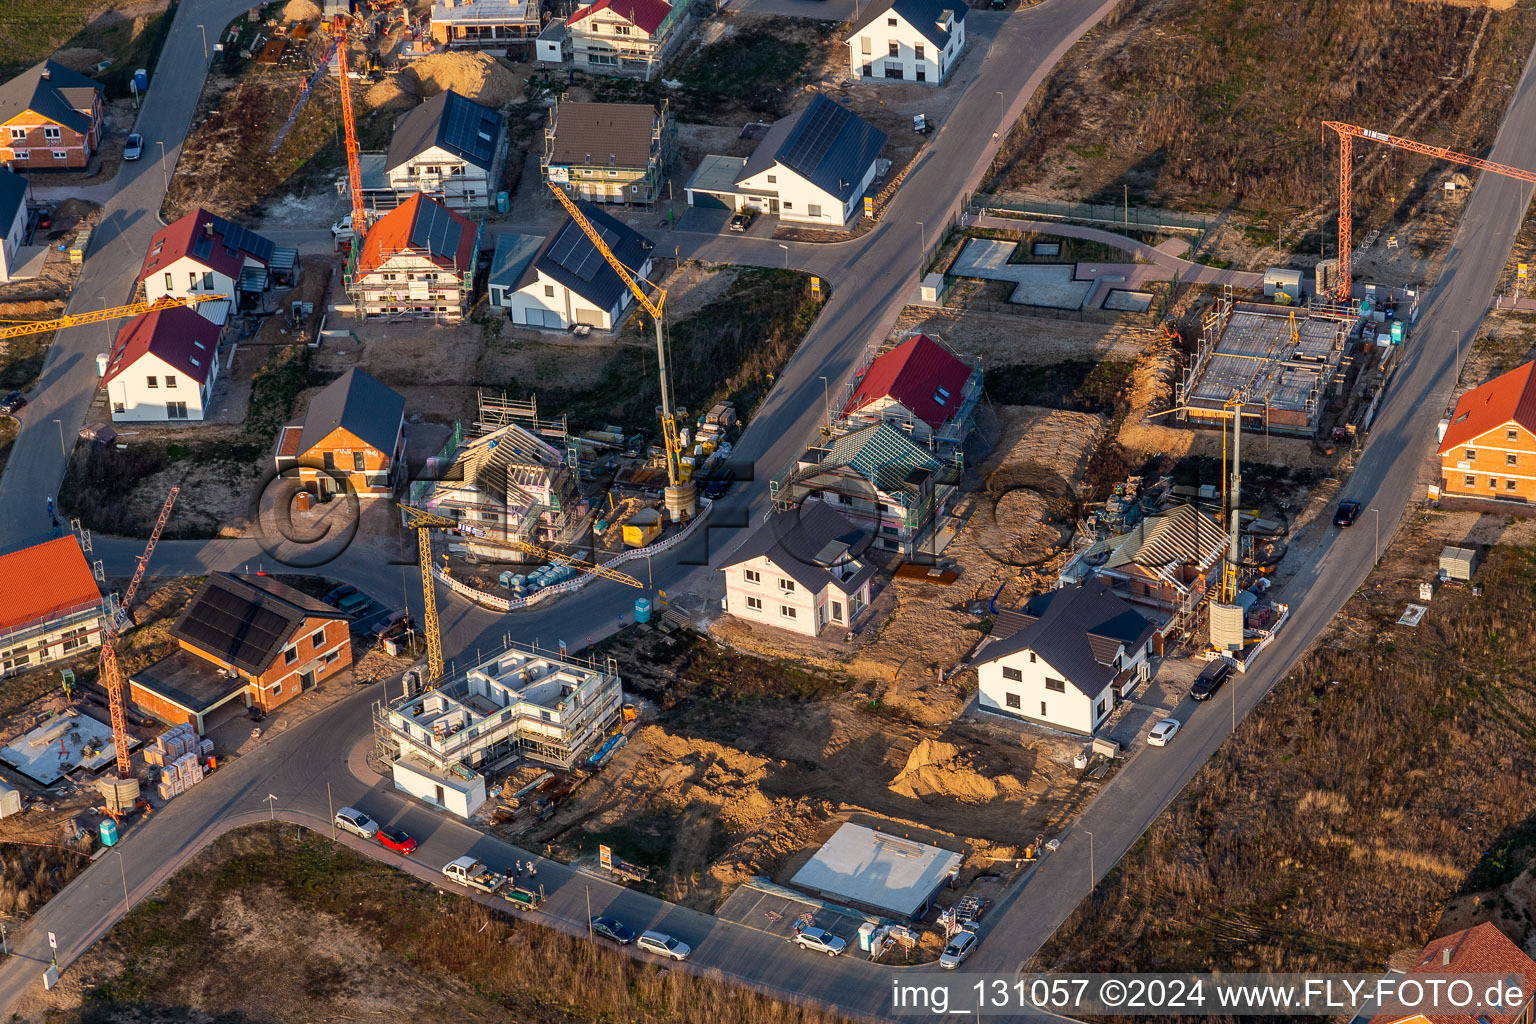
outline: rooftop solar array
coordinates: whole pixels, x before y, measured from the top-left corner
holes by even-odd
[[[178,625],[177,632],[191,642],[236,666],[254,674],[263,672],[294,626],[292,619],[256,601],[232,592],[214,581],[194,602]]]
[[[205,261],[211,255],[216,236],[222,240],[222,246],[230,256],[237,256],[243,252],[263,263],[270,262],[275,247],[271,241],[256,233],[217,216],[211,216],[210,221],[213,231],[213,236],[206,231],[198,232],[192,242],[191,255]]]
[[[566,225],[548,252],[549,258],[582,280],[590,282],[600,269],[606,266],[606,260],[578,225],[572,219]],[[618,239],[617,233],[601,225],[594,225],[606,244],[612,249],[616,246]]]
[[[410,241],[413,247],[427,250],[433,255],[452,259],[456,257],[463,228],[461,222],[452,216],[448,210],[436,203],[420,202],[411,228]]]
[[[438,143],[455,151],[478,166],[489,167],[493,160],[496,142],[500,130],[501,114],[449,91],[445,112],[439,127]]]
[[[817,95],[798,119],[797,124],[775,154],[778,162],[828,192],[846,199],[862,181],[870,163],[883,147],[888,136],[823,95]]]

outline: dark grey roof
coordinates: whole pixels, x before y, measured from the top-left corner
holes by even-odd
[[[781,165],[846,203],[863,180],[866,172],[885,145],[889,136],[819,92],[799,115],[775,123],[735,179],[738,184],[776,164]]]
[[[652,153],[652,140],[657,128],[658,112],[649,104],[571,102],[560,103],[552,113],[554,132],[550,162],[555,165],[590,165],[639,170],[648,169]]]
[[[0,168],[0,234],[4,234],[14,222],[18,208],[24,205],[28,184],[27,179],[7,169]]]
[[[457,256],[465,223],[444,206],[434,201],[420,203],[410,227],[409,240],[411,247],[451,259]]]
[[[541,236],[512,233],[502,233],[497,236],[496,246],[487,281],[488,286],[500,286],[514,289],[543,243]]]
[[[548,236],[518,282],[517,287],[522,288],[536,280],[536,272],[543,273],[588,301],[598,310],[612,310],[629,288],[572,218],[567,217],[562,226]],[[618,261],[633,273],[637,273],[654,247],[653,243],[629,226],[589,203],[577,202],[578,207],[604,240]]]
[[[179,650],[131,676],[134,683],[195,713],[200,713],[247,686],[245,679],[237,675],[223,673],[213,664],[184,649]]]
[[[1035,595],[1022,610],[1022,615],[1034,620],[1009,637],[990,643],[975,663],[987,664],[1021,651],[1032,650],[1064,676],[1067,683],[1089,696],[1095,698],[1116,674],[1113,663],[1115,652],[1123,645],[1130,652],[1150,639],[1155,625],[1101,583],[1091,582]]]
[[[93,94],[102,93],[102,87],[91,79],[51,60],[45,60],[6,82],[0,85],[0,122],[5,122],[29,109],[54,122],[83,134],[88,133],[91,122],[90,117],[76,109],[74,105],[89,106],[93,104]],[[49,77],[42,77],[45,68]]]
[[[449,90],[445,90],[404,115],[397,121],[385,162],[386,170],[398,167],[433,146],[440,146],[469,163],[488,171],[492,166],[503,120],[501,113]]]
[[[938,49],[942,49],[949,44],[953,32],[939,28],[940,17],[946,12],[951,14],[955,24],[963,22],[968,8],[966,3],[955,0],[878,0],[869,7],[850,33],[851,37],[892,12],[910,24]]]
[[[303,418],[299,447],[300,456],[308,452],[338,428],[343,428],[379,451],[392,456],[401,429],[405,398],[361,369],[352,366],[339,378],[314,395]]]
[[[219,572],[210,576],[169,631],[173,637],[191,644],[215,658],[256,676],[266,671],[307,617],[345,619],[345,614],[267,576],[239,576]]]
[[[820,592],[829,583],[846,593],[852,593],[876,572],[873,563],[863,561],[848,580],[838,581],[828,567],[861,558],[871,543],[871,537],[831,507],[819,501],[810,501],[791,511],[777,514],[761,524],[731,556],[724,568],[764,555],[782,572],[813,592]]]

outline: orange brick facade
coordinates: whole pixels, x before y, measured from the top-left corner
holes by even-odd
[[[130,681],[130,689],[129,698],[140,710],[160,721],[170,725],[176,725],[193,721],[193,714],[181,706],[163,698],[135,682]]]
[[[70,170],[86,168],[100,143],[103,121],[103,109],[98,95],[91,116],[92,125],[89,133],[84,135],[30,111],[18,115],[0,126],[0,162],[17,172],[44,170]]]
[[[1510,421],[1441,453],[1441,492],[1448,496],[1490,498],[1527,502],[1536,501],[1536,435],[1518,423]]]
[[[292,699],[306,688],[334,675],[352,664],[348,623],[343,620],[313,617],[307,618],[295,634],[295,640],[261,676],[254,676],[209,656],[206,652],[185,641],[180,641],[183,648],[212,663],[235,671],[247,681],[247,703],[268,712]]]
[[[386,496],[393,491],[388,479],[398,453],[386,453],[372,447],[345,429],[337,429],[300,457],[300,479],[306,489],[327,488],[334,494],[336,487],[336,475],[345,473],[354,493],[360,496]]]

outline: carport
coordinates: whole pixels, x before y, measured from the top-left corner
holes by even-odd
[[[738,209],[738,193],[736,180],[744,165],[743,158],[719,155],[706,155],[685,186],[686,199],[689,206],[733,210]]]

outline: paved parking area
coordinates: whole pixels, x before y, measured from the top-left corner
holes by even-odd
[[[740,885],[718,910],[716,917],[789,940],[793,938],[795,922],[804,914],[812,914],[812,923],[846,940],[852,952],[856,946],[858,928],[868,920],[875,920],[846,908],[838,908],[804,897],[798,897],[790,891],[768,882],[753,880]]]

